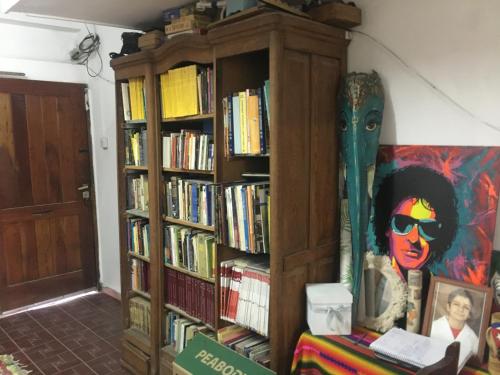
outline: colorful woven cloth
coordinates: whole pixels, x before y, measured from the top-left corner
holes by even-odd
[[[22,368],[18,361],[16,361],[12,355],[0,355],[0,375],[27,375],[32,371],[28,371]]]
[[[309,332],[304,332],[298,342],[294,354],[291,371],[291,375],[322,375],[326,374],[341,375],[348,374],[371,375],[384,375],[415,374],[410,370],[406,369],[376,358],[374,354],[368,347],[370,343],[380,336],[380,334],[361,327],[354,327],[351,335],[341,336],[314,336]],[[466,367],[462,370],[461,375],[481,375],[488,374],[487,372]]]

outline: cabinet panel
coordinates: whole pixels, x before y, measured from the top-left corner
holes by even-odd
[[[276,210],[279,219],[272,222],[279,249],[272,249],[279,251],[281,255],[289,254],[299,251],[308,247],[309,227],[309,189],[310,155],[309,143],[310,133],[309,127],[310,121],[310,58],[308,54],[304,54],[289,50],[285,50],[283,55],[281,91],[278,95],[279,108],[274,109],[280,112],[280,122],[271,127],[271,138],[275,137],[273,145],[279,144],[276,150],[271,148],[272,158],[276,161],[271,165],[277,169],[272,171],[271,184],[272,210]],[[293,220],[281,220],[280,217],[293,218]]]
[[[338,192],[338,176],[337,165],[338,161],[337,132],[335,127],[336,111],[336,96],[331,94],[336,92],[339,82],[340,65],[338,60],[320,56],[313,56],[311,62],[311,156],[309,182],[310,180],[310,246],[314,248],[331,242],[337,235],[336,231],[338,216],[337,208]]]

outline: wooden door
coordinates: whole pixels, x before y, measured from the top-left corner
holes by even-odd
[[[89,196],[91,185],[90,153],[87,117],[85,106],[85,85],[75,84],[9,79],[0,79],[0,312],[38,302],[97,285],[96,261],[93,228],[93,201]]]

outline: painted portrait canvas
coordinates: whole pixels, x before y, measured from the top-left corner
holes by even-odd
[[[367,236],[368,249],[376,253],[389,255],[393,267],[403,276],[408,269],[428,269],[432,274],[483,286],[488,280],[500,186],[500,147],[428,146],[380,146],[372,194],[371,215]]]

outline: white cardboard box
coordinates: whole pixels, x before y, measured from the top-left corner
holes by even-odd
[[[351,311],[353,298],[352,295],[345,286],[339,283],[319,283],[317,284],[306,284],[307,306],[307,321],[310,329],[313,335],[340,335],[351,334]]]

